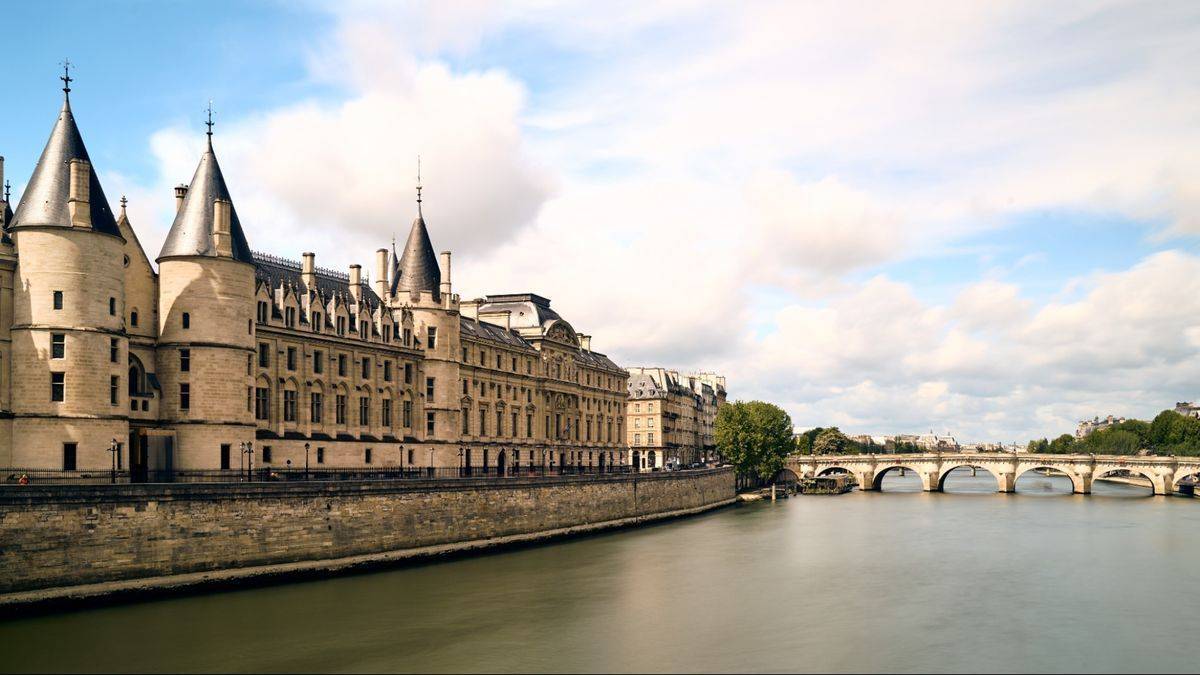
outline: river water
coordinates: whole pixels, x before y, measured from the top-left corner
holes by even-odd
[[[97,609],[0,623],[0,671],[547,671],[852,671],[1195,672],[1200,664],[1200,500],[1148,496],[1149,489],[1097,482],[1093,496],[1072,496],[1066,478],[1026,474],[1012,495],[996,494],[992,477],[960,469],[947,483],[948,494],[920,493],[915,477],[887,474],[883,492],[804,497],[745,505],[683,520],[508,552],[342,578]]]

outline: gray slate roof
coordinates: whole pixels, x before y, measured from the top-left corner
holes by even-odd
[[[502,327],[490,323],[467,318],[460,316],[461,336],[485,340],[508,347],[532,352],[536,351],[532,345],[513,331],[506,330]]]
[[[90,160],[70,107],[69,100],[65,100],[47,143],[24,193],[12,223],[11,227],[38,226],[71,227],[68,207],[70,180],[69,162],[74,159]],[[95,231],[120,236],[119,230],[93,166],[90,172],[90,205],[92,226]]]
[[[411,230],[398,264],[393,269],[390,291],[394,295],[398,292],[425,291],[432,292],[435,298],[440,294],[440,270],[423,217],[419,212],[417,217],[413,222]]]
[[[253,264],[254,260],[214,152],[210,135],[207,148],[200,161],[182,206],[179,210],[159,255],[159,259],[175,256],[218,256],[213,241],[213,223],[214,201],[219,198],[230,202],[230,213],[233,259]]]
[[[303,288],[300,264],[287,261],[277,257],[254,251],[253,256],[256,272],[256,278],[264,282],[272,291],[283,285],[289,285],[299,290]],[[347,277],[333,276],[318,268],[315,272],[317,290],[326,300],[331,299],[337,295],[349,296],[349,285]],[[372,310],[382,303],[369,284],[363,283],[361,287],[365,305]]]

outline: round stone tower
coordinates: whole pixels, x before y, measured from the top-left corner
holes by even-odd
[[[255,428],[250,403],[250,367],[255,349],[254,320],[255,265],[214,152],[210,127],[208,143],[191,183],[178,206],[177,215],[159,256],[159,340],[155,367],[162,386],[161,421],[175,432],[171,461],[175,469],[237,469],[241,463],[241,445],[255,440]]]
[[[128,342],[125,332],[123,249],[124,242],[89,157],[70,108],[69,87],[64,87],[67,97],[14,217],[10,232],[17,252],[12,335],[12,400],[13,426],[12,465],[18,467],[92,470],[112,467],[114,442],[123,448],[128,436],[127,356]]]

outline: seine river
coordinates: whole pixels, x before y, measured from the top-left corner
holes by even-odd
[[[1150,490],[1097,482],[1093,496],[1071,496],[1066,478],[1022,476],[1016,495],[995,494],[992,478],[961,471],[950,479],[947,494],[922,494],[913,477],[887,476],[884,492],[805,497],[746,505],[671,523],[472,558],[342,578],[114,607],[0,623],[0,670],[74,671],[862,671],[1195,672],[1200,660],[1200,500],[1146,497]]]

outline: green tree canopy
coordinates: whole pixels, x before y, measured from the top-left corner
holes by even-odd
[[[738,473],[767,480],[783,468],[785,459],[795,447],[792,435],[792,424],[790,416],[778,406],[760,401],[738,402],[721,406],[714,423],[714,433],[718,451],[735,466]]]
[[[851,445],[851,441],[836,427],[831,427],[821,431],[817,436],[813,444],[813,454],[842,454],[847,452]]]

